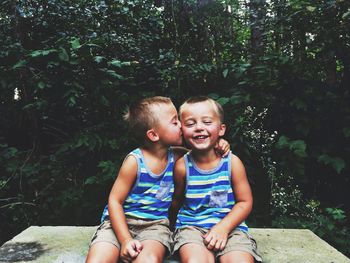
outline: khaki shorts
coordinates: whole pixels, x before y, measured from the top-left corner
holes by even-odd
[[[129,231],[133,238],[141,242],[147,240],[154,240],[158,241],[162,244],[167,248],[169,253],[171,250],[172,234],[169,228],[169,219],[152,220],[148,220],[132,219],[128,218],[127,222],[129,229]],[[98,227],[91,240],[90,247],[98,242],[106,242],[110,243],[114,245],[120,250],[120,244],[112,228],[111,222],[108,220],[106,220]]]
[[[258,253],[257,248],[256,241],[247,233],[237,229],[234,229],[230,234],[228,238],[227,243],[224,249],[215,253],[215,257],[219,257],[229,252],[234,251],[242,251],[250,253],[255,259],[255,260],[260,262],[263,260]],[[174,247],[173,249],[174,253],[178,252],[181,246],[190,243],[195,243],[204,246],[206,245],[203,242],[203,236],[208,230],[202,228],[189,226],[177,229],[174,234]]]

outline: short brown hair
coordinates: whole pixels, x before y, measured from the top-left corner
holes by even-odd
[[[135,103],[129,106],[123,117],[126,122],[127,120],[129,127],[130,131],[140,143],[143,143],[146,135],[146,131],[154,127],[158,124],[158,119],[153,109],[153,106],[161,104],[171,104],[172,102],[170,98],[160,96],[156,96],[142,99]]]
[[[219,103],[212,99],[206,96],[194,96],[196,97],[191,97],[184,102],[180,107],[179,112],[180,117],[181,115],[181,114],[185,107],[189,104],[193,104],[201,102],[207,102],[207,101],[211,103],[221,122],[222,124],[224,121],[224,112],[222,107]]]

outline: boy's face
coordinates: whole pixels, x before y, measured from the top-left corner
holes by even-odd
[[[201,150],[209,150],[214,147],[219,138],[224,135],[225,131],[225,125],[221,123],[220,119],[212,104],[208,101],[205,101],[186,105],[181,114],[181,122],[183,135],[186,142],[192,149]]]
[[[157,133],[160,141],[164,144],[169,146],[176,145],[182,145],[182,137],[181,124],[178,118],[178,114],[175,106],[171,103],[167,104],[162,104],[156,105],[153,111],[157,116],[158,122],[157,126],[154,128]]]

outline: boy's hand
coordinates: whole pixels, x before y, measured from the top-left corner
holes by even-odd
[[[222,155],[222,157],[224,157],[228,155],[230,151],[230,144],[224,139],[220,138],[218,142],[216,144],[214,148],[216,152],[220,155]]]
[[[137,240],[133,239],[127,239],[121,246],[120,257],[123,262],[130,262],[138,256],[142,249],[143,248],[141,243]]]
[[[216,251],[220,251],[224,249],[227,243],[228,234],[227,231],[226,231],[218,225],[216,225],[209,230],[203,237],[203,241],[209,250]]]

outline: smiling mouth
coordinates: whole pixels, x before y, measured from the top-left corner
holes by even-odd
[[[204,135],[197,135],[199,136],[194,136],[193,139],[196,140],[203,140],[209,137],[210,136]]]

